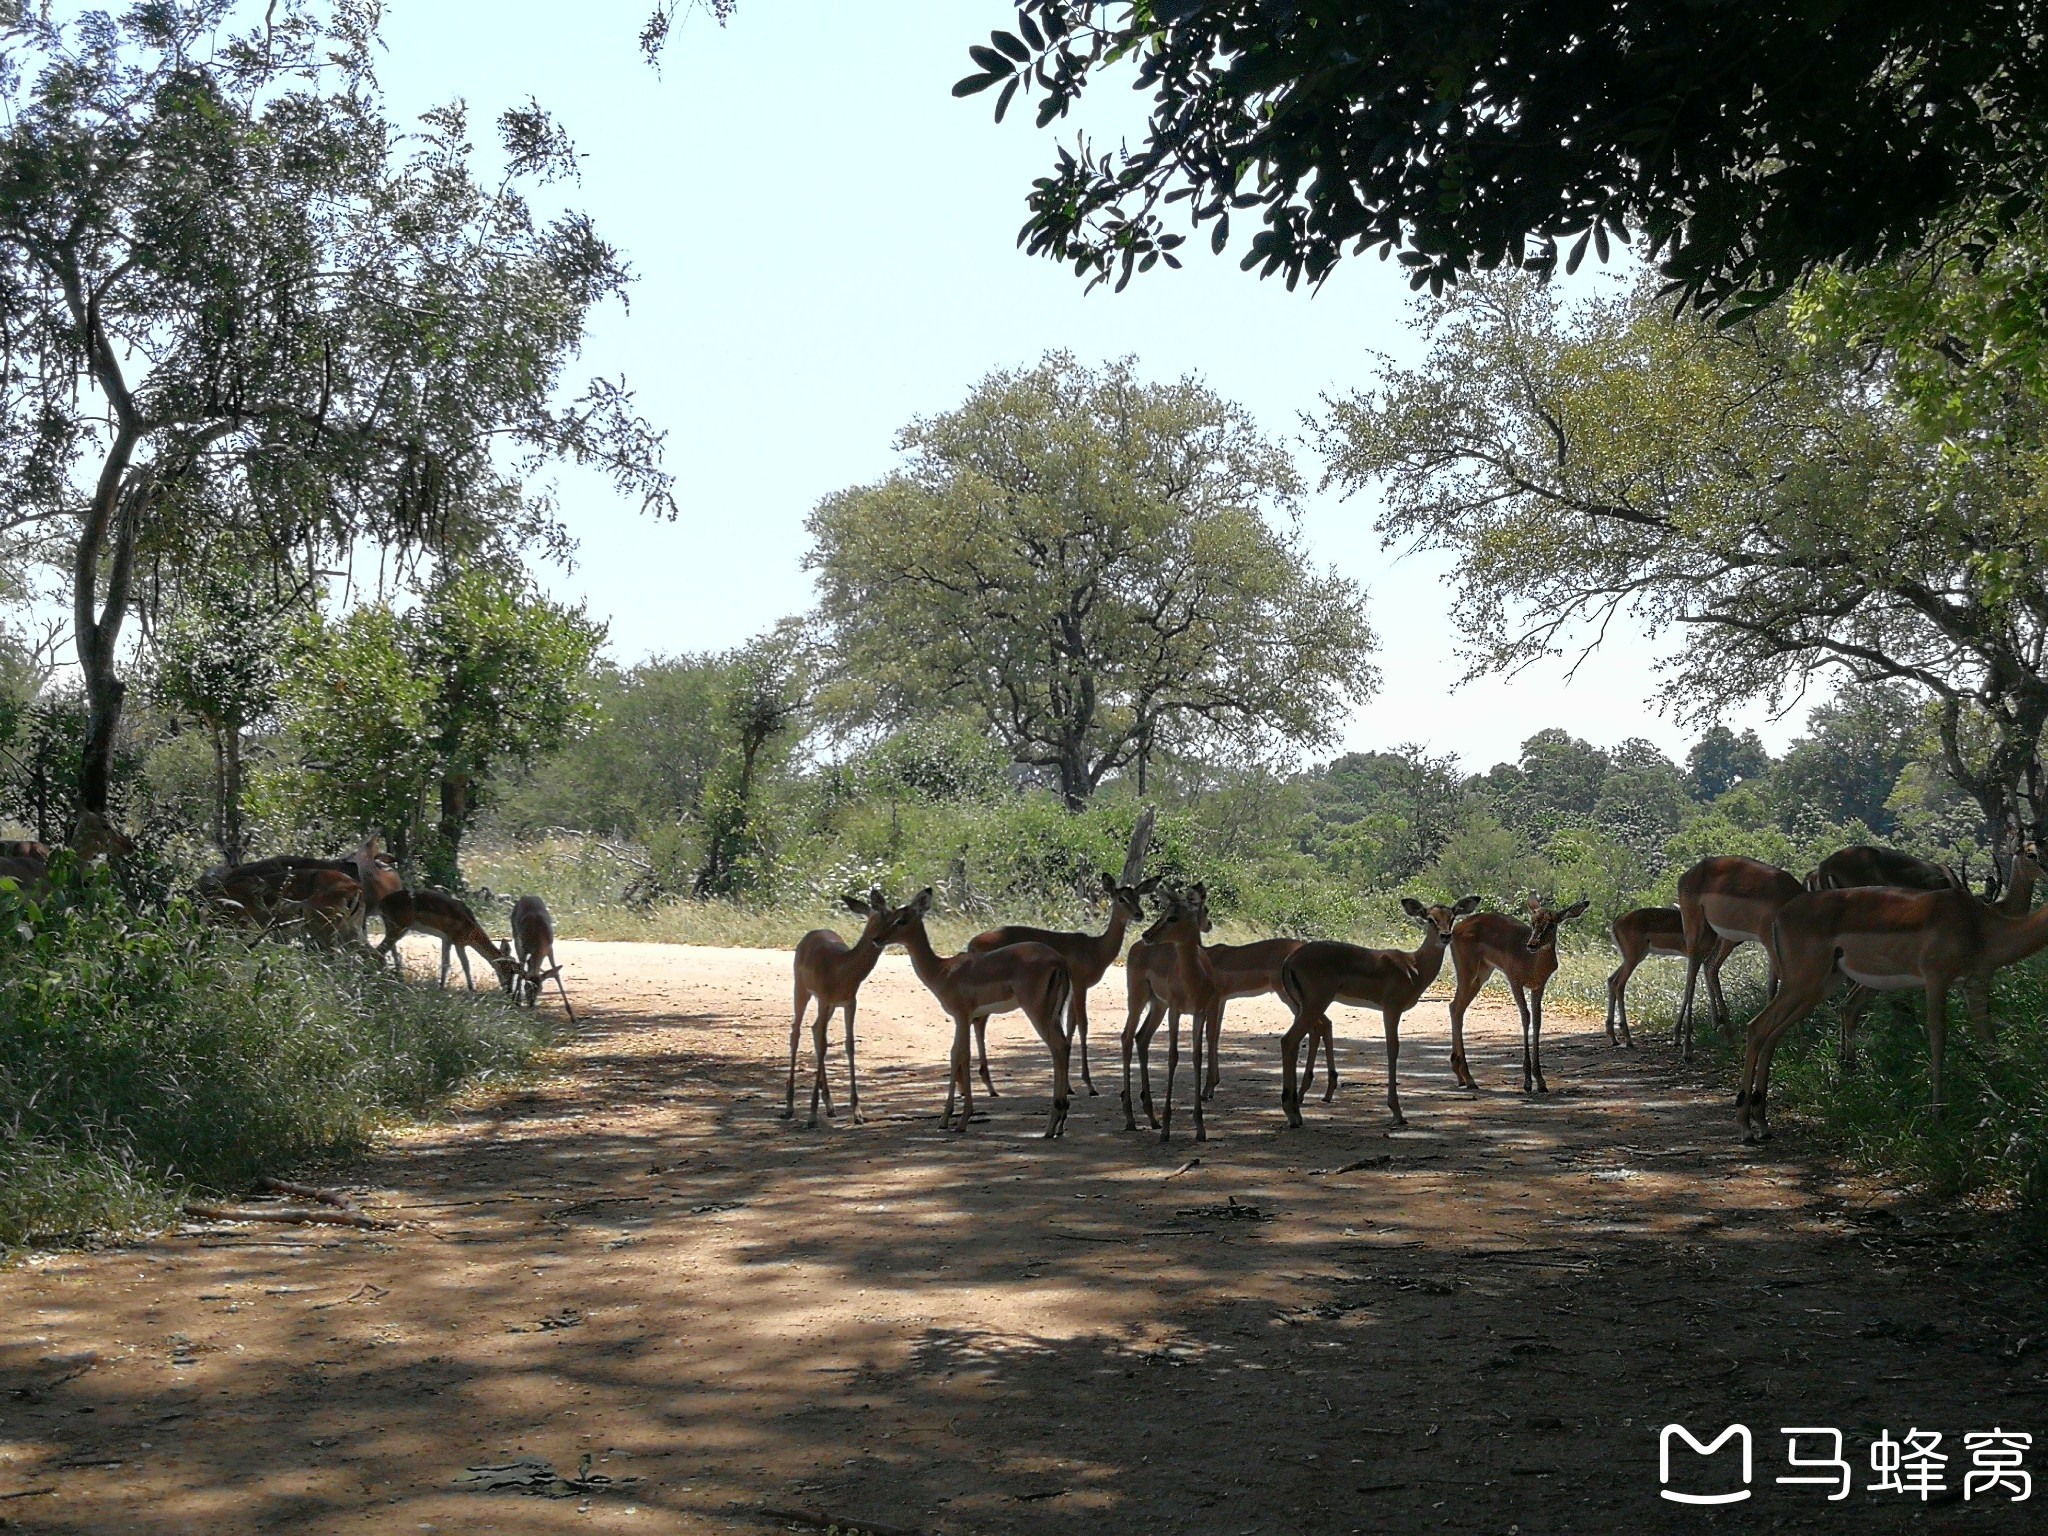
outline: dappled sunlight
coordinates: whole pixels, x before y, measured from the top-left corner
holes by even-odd
[[[1611,1051],[1595,1020],[1556,1012],[1546,1025],[1550,1096],[1519,1093],[1519,1030],[1488,995],[1468,1021],[1477,1093],[1452,1084],[1443,1004],[1425,1002],[1403,1026],[1404,1130],[1387,1122],[1379,1017],[1339,1013],[1339,1093],[1285,1129],[1275,1045],[1286,1015],[1270,998],[1230,1004],[1208,1142],[1193,1142],[1184,1053],[1173,1142],[1127,1131],[1107,1068],[1058,1141],[1044,1141],[1045,1050],[1014,1015],[990,1028],[996,1097],[964,1136],[937,1130],[950,1029],[895,955],[861,995],[862,1126],[849,1123],[840,1030],[829,1062],[838,1117],[807,1130],[808,1030],[795,1121],[780,1119],[788,1059],[786,955],[567,943],[567,981],[587,1024],[540,1079],[401,1135],[346,1180],[368,1208],[405,1224],[387,1233],[208,1227],[121,1252],[45,1257],[0,1278],[9,1318],[0,1369],[19,1395],[0,1406],[0,1488],[50,1487],[18,1511],[42,1530],[769,1530],[750,1510],[794,1507],[934,1532],[1062,1531],[1082,1517],[1201,1532],[1498,1527],[1547,1514],[1593,1529],[1632,1528],[1654,1513],[1654,1424],[1682,1414],[1951,1423],[2016,1419],[1987,1301],[1928,1303],[1920,1271],[1859,1240],[1844,1188],[1778,1152],[1740,1148],[1728,1106],[1660,1048]],[[572,1480],[558,1499],[458,1487],[467,1470],[535,1458]],[[1121,975],[1092,998],[1098,1068],[1114,1061]]]

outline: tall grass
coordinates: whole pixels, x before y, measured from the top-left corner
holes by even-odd
[[[230,1190],[301,1161],[358,1151],[381,1121],[424,1109],[454,1084],[516,1070],[544,1039],[539,1012],[513,1009],[498,993],[471,995],[403,981],[353,958],[319,956],[221,931],[177,907],[162,916],[137,916],[104,874],[63,884],[39,907],[10,888],[0,889],[0,1246],[144,1226],[163,1219],[189,1190]]]

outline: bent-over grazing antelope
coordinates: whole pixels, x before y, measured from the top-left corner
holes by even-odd
[[[554,979],[570,1023],[575,1023],[575,1016],[561,979],[562,966],[554,957],[555,936],[551,917],[542,898],[527,894],[515,902],[510,913],[511,943],[518,973],[514,991],[515,1001],[536,1008],[543,982]]]
[[[460,959],[466,985],[475,990],[468,954],[471,949],[496,970],[501,988],[509,992],[518,969],[507,944],[492,940],[466,904],[446,892],[431,888],[399,890],[380,904],[386,931],[377,951],[380,958],[389,954],[395,967],[403,971],[396,947],[407,933],[417,931],[432,934],[441,940],[440,984],[446,986],[449,973],[451,952]]]

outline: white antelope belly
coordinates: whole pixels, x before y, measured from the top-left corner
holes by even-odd
[[[1898,974],[1860,968],[1845,959],[1840,965],[1843,972],[1849,979],[1872,990],[1888,992],[1920,989],[1924,984],[1922,978],[1912,973]]]

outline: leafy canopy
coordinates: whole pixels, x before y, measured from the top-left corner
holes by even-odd
[[[2005,219],[2036,205],[2048,159],[2048,56],[2037,6],[1980,0],[1935,6],[1911,0],[1849,6],[1797,0],[1567,0],[1422,4],[1351,0],[1020,0],[1014,27],[994,30],[955,94],[994,90],[999,119],[1020,91],[1036,96],[1039,127],[1058,121],[1119,72],[1150,99],[1150,117],[1135,148],[1064,147],[1031,191],[1021,242],[1098,280],[1176,261],[1166,205],[1185,200],[1187,222],[1224,249],[1236,214],[1260,218],[1242,265],[1319,282],[1348,251],[1398,252],[1418,288],[1509,263],[1549,272],[1570,239],[1569,264],[1640,232],[1687,294],[1704,303],[1777,295],[1821,263],[1867,264],[1904,253],[1952,211],[1990,204]]]
[[[966,713],[984,722],[1018,762],[1044,771],[1077,810],[1109,775],[1185,745],[1230,743],[1249,751],[1332,741],[1348,704],[1376,685],[1362,595],[1350,582],[1310,567],[1290,517],[1301,484],[1286,451],[1260,435],[1246,414],[1193,380],[1145,384],[1127,361],[1092,371],[1065,354],[1051,354],[1033,369],[989,375],[957,410],[911,424],[899,438],[906,463],[882,481],[829,496],[811,515],[809,567],[819,572],[819,614],[835,667],[824,706],[844,723],[898,723],[934,712]]]

